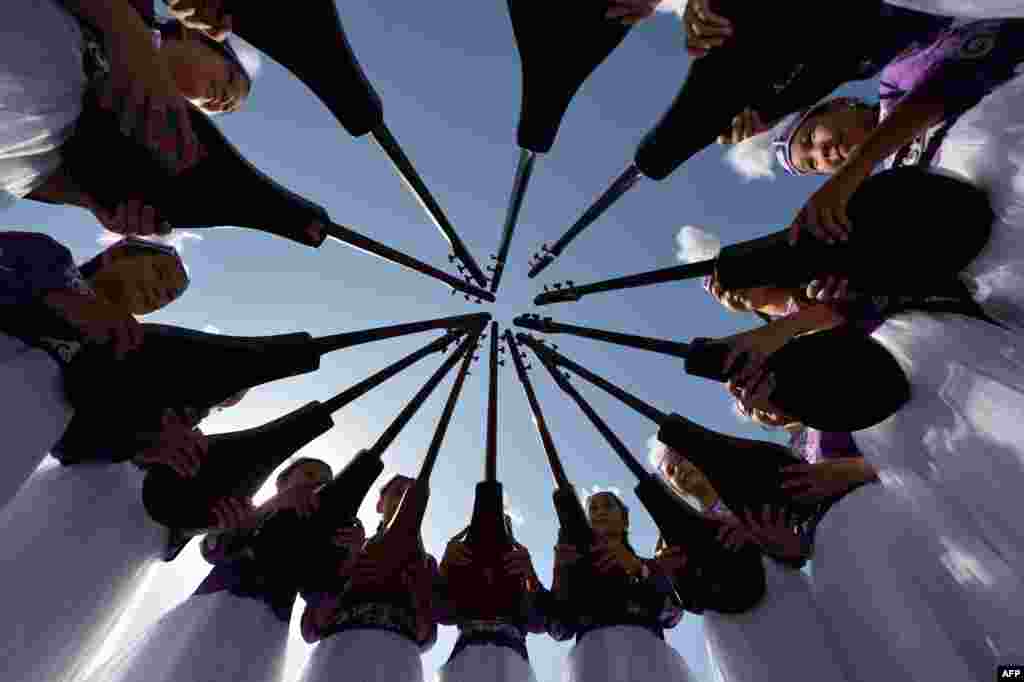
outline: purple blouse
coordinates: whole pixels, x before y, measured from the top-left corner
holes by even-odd
[[[789,447],[796,454],[810,464],[831,459],[846,457],[861,456],[850,432],[825,432],[809,428],[804,428],[793,433],[790,439]]]
[[[920,135],[885,162],[887,167],[906,165],[931,165],[937,162],[945,131],[965,112],[976,104],[985,96],[1015,76],[1017,65],[1024,61],[1024,22],[1012,20],[987,20],[964,24],[945,30],[932,42],[914,44],[895,59],[881,72],[880,95],[880,119],[884,120],[904,97],[925,84],[938,88],[946,105],[945,119]]]

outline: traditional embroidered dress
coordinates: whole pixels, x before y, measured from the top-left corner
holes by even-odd
[[[68,466],[50,466],[39,469],[0,513],[0,595],[8,615],[0,621],[0,660],[4,661],[5,676],[20,682],[71,682],[91,660],[142,585],[150,567],[159,559],[171,560],[185,544],[182,538],[172,539],[168,529],[153,522],[145,512],[140,496],[144,473],[132,463],[105,462],[96,454],[89,462]]]
[[[589,576],[591,570],[579,564],[571,571],[559,592],[553,593],[546,630],[558,642],[575,637],[576,642],[569,654],[565,678],[566,682],[690,682],[694,678],[682,656],[664,641],[664,630],[676,626],[683,616],[682,606],[676,601],[671,579],[654,569],[647,580],[607,579]],[[580,589],[581,584],[592,589]]]
[[[440,577],[435,589],[435,617],[440,624],[458,625],[459,635],[449,659],[436,675],[437,682],[471,682],[484,679],[496,682],[536,682],[529,660],[526,644],[527,633],[545,633],[545,610],[551,595],[541,587],[537,592],[525,592],[520,617],[504,621],[468,621],[460,618],[457,609],[448,596],[448,584],[446,578]]]
[[[828,614],[821,613],[813,596],[808,577],[800,571],[800,565],[790,565],[765,555],[766,592],[764,598],[750,611],[742,614],[728,615],[708,611],[704,613],[704,629],[707,640],[707,648],[716,679],[722,682],[756,682],[762,680],[783,680],[792,675],[795,660],[799,660],[800,674],[809,680],[846,682],[847,678],[840,657],[835,649],[827,622]],[[810,544],[817,518],[795,531]],[[731,513],[719,501],[707,511],[722,514]]]
[[[76,19],[56,0],[9,0],[4,7],[5,19],[0,29],[0,208],[10,205],[43,183],[61,164],[59,147],[67,140],[81,111],[81,102],[88,83],[83,64],[83,34]]]
[[[880,119],[885,120],[898,102],[921,85],[939,86],[948,112],[945,119],[919,136],[885,162],[888,167],[916,164],[964,179],[986,190],[996,216],[988,244],[962,275],[986,313],[1018,330],[1024,328],[1024,144],[1024,76],[1017,75],[1024,58],[1024,20],[971,22],[943,32],[935,41],[911,47],[881,72]]]
[[[423,682],[421,653],[430,649],[436,641],[437,632],[436,621],[428,638],[422,641],[417,640],[416,613],[406,594],[390,602],[377,602],[345,603],[345,594],[317,591],[302,593],[308,609],[328,600],[340,600],[343,605],[330,625],[318,631],[303,620],[303,636],[308,641],[319,641],[301,677],[301,682],[333,682],[342,677],[348,682],[376,682],[381,679],[396,682]],[[435,585],[439,579],[437,563],[433,556],[427,556]]]
[[[59,439],[72,418],[73,412],[64,395],[60,348],[56,345],[46,346],[42,340],[56,329],[71,336],[78,336],[45,308],[41,298],[52,291],[65,290],[88,291],[67,249],[48,236],[22,232],[0,232],[0,307],[4,321],[0,335],[0,385],[5,393],[4,408],[0,414],[0,433],[4,434],[5,444],[0,473],[0,507],[7,503]]]
[[[215,566],[193,595],[166,614],[135,642],[116,654],[85,682],[199,682],[207,680],[244,680],[248,682],[278,682],[282,674],[289,622],[297,590],[291,577],[278,566],[257,560],[250,551],[252,532],[237,531],[205,538],[202,547],[203,557]]]

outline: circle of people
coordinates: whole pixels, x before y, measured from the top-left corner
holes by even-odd
[[[369,538],[355,516],[324,518],[332,468],[321,460],[291,456],[276,476],[276,495],[256,508],[247,494],[211,495],[196,503],[206,521],[189,530],[155,518],[143,482],[161,467],[180,482],[200,479],[214,442],[197,428],[204,417],[242,401],[246,388],[139,407],[132,433],[112,434],[100,415],[75,398],[85,357],[102,356],[102,368],[125,367],[163,332],[136,319],[168,305],[186,292],[190,279],[178,251],[161,240],[174,226],[146,196],[100,197],[85,188],[65,157],[66,143],[90,131],[78,124],[87,95],[116,121],[121,134],[173,175],[186,173],[205,158],[191,112],[228,115],[243,105],[253,86],[259,53],[235,34],[231,0],[168,0],[170,19],[158,17],[152,0],[9,0],[0,43],[0,185],[6,204],[22,199],[80,206],[122,239],[79,266],[67,248],[43,233],[0,231],[0,368],[5,446],[0,481],[0,591],[7,616],[0,620],[0,657],[5,679],[20,682],[190,682],[202,680],[280,681],[292,604],[302,594],[301,635],[316,646],[301,680],[420,682],[422,653],[435,643],[439,624],[458,626],[459,637],[438,681],[533,681],[526,641],[530,632],[574,641],[564,678],[576,682],[682,682],[696,678],[663,635],[688,611],[702,613],[713,672],[724,682],[901,680],[983,682],[1002,666],[1024,665],[1024,525],[1020,524],[1024,468],[1024,339],[1024,3],[1017,1],[919,0],[855,3],[872,16],[858,43],[855,76],[837,66],[822,83],[879,77],[878,101],[815,95],[802,79],[819,56],[802,43],[797,66],[783,83],[759,83],[718,128],[728,161],[742,176],[829,175],[788,228],[788,239],[840,248],[872,230],[886,233],[872,244],[882,262],[887,239],[911,232],[921,261],[937,260],[962,234],[985,234],[977,253],[947,279],[896,292],[873,285],[888,275],[862,251],[860,262],[784,285],[729,286],[722,269],[703,278],[704,290],[730,312],[757,315],[765,324],[724,339],[726,384],[740,415],[790,435],[786,461],[767,482],[743,480],[739,457],[757,458],[759,443],[713,434],[700,451],[661,442],[649,456],[666,492],[706,522],[722,552],[711,562],[664,532],[673,519],[656,518],[663,539],[650,559],[629,544],[630,509],[612,492],[595,493],[582,504],[593,538],[584,546],[559,534],[550,589],[539,581],[526,548],[511,539],[498,556],[485,556],[471,526],[450,541],[439,564],[420,542],[392,566],[376,550],[410,501],[418,479],[398,474],[379,488],[380,528]],[[83,671],[136,594],[150,564],[173,560],[195,536],[213,569],[194,593],[85,678]],[[869,340],[895,361],[910,391],[897,410],[863,429],[827,429],[889,390],[870,373],[848,385],[843,354],[809,352],[787,365],[774,359],[838,331]],[[679,12],[692,63],[713,60],[749,40],[740,3],[691,0]],[[756,599],[735,610],[699,593],[753,547],[765,577]],[[658,0],[595,0],[606,22],[632,26],[654,13]],[[950,204],[928,181],[949,178],[986,196],[982,216]],[[718,258],[714,237],[687,227],[690,260]],[[782,32],[789,12],[826,13],[808,2],[768,2]],[[780,389],[801,368],[816,391],[798,396]],[[301,567],[274,562],[284,547],[310,556]],[[483,607],[495,585],[511,591],[502,610]],[[891,180],[884,198],[858,201],[883,176]],[[818,31],[845,31],[839,6]],[[305,231],[310,242],[324,240],[316,223]],[[283,460],[249,484],[253,493]],[[48,453],[63,466],[38,467]],[[761,484],[755,504],[742,496]]]

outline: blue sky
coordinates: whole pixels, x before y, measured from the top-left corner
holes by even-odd
[[[625,166],[640,138],[671,100],[689,65],[676,17],[661,14],[635,29],[586,84],[570,107],[552,152],[538,160],[496,304],[487,307],[503,325],[532,308],[531,300],[543,283],[569,278],[581,282],[674,264],[676,231],[686,223],[712,229],[728,243],[784,227],[816,184],[812,179],[744,183],[721,161],[721,147],[706,151],[662,183],[642,182],[536,281],[525,278],[528,257],[543,240],[554,241]],[[392,4],[355,1],[341,8],[351,42],[383,100],[386,120],[481,265],[496,250],[516,161],[515,128],[519,110],[519,64],[505,2],[463,3],[441,9],[429,3]],[[186,296],[148,320],[202,329],[210,324],[226,334],[255,335],[303,330],[321,334],[461,313],[468,307],[438,283],[330,241],[318,251],[248,230],[208,230],[183,248],[194,281]],[[447,267],[446,246],[374,144],[350,138],[318,101],[276,64],[266,63],[245,110],[217,121],[251,162],[288,187],[325,206],[334,219],[440,267]],[[564,321],[660,337],[723,336],[754,325],[753,318],[728,314],[692,282],[589,297],[580,302],[536,310]],[[540,577],[549,585],[557,525],[551,502],[551,477],[511,364],[501,374],[498,472],[517,518],[517,536],[531,551]],[[711,428],[756,438],[774,437],[735,418],[721,386],[685,375],[680,360],[563,336],[559,349],[664,409],[680,412]],[[480,363],[467,384],[432,479],[432,499],[425,526],[426,545],[440,559],[446,540],[467,524],[475,483],[483,477],[485,365]],[[325,357],[319,372],[256,389],[238,406],[208,421],[209,433],[258,425],[313,400],[325,399],[435,337],[430,334],[377,343]],[[650,554],[656,533],[632,492],[634,481],[605,443],[541,370],[532,376],[571,480],[581,488],[615,486],[633,509],[632,544]],[[438,364],[436,358],[422,362],[335,416],[336,427],[301,453],[327,459],[338,470],[358,448],[369,446]],[[192,546],[178,562],[154,570],[148,588],[101,655],[191,593],[207,570]],[[98,228],[87,213],[23,201],[4,215],[6,227],[46,231],[71,247],[79,261],[96,252]],[[382,483],[393,471],[416,472],[451,382],[449,378],[387,452]],[[586,386],[581,390],[643,461],[654,425]],[[702,681],[708,678],[700,617],[690,615],[668,636]],[[570,645],[531,635],[528,645],[539,682],[555,681]],[[423,658],[427,678],[449,657],[456,630],[443,627],[436,647]],[[287,682],[295,679],[309,650],[293,633]],[[367,528],[375,528],[374,497],[360,511]],[[567,34],[565,50],[580,37]]]

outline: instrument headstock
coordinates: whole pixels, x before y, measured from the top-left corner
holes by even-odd
[[[544,333],[558,333],[557,323],[555,323],[551,317],[542,317],[538,314],[529,313],[531,314],[524,314],[514,318],[513,323],[516,326],[525,328]]]
[[[584,294],[575,284],[571,279],[566,281],[554,283],[551,287],[545,284],[543,293],[535,297],[534,301],[535,305],[547,305],[552,303],[575,302],[582,298]]]

